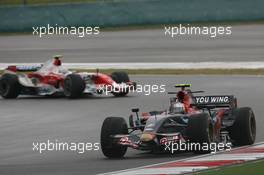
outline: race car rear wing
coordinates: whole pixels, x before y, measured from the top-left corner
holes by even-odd
[[[237,106],[237,102],[235,97],[232,95],[218,95],[214,96],[194,96],[193,98],[193,102],[192,106],[195,106],[199,108],[219,108],[224,107],[235,108]]]

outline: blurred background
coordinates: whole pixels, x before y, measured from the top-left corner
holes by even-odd
[[[39,4],[46,4],[63,3],[73,3],[88,2],[105,1],[112,1],[110,0],[55,0],[57,1],[51,0],[0,0],[0,5],[22,5]]]
[[[52,25],[65,26],[92,26],[109,27],[132,26],[158,25],[165,24],[188,23],[197,23],[204,22],[208,23],[217,22],[226,22],[224,23],[235,22],[262,21],[264,18],[264,0],[254,0],[250,1],[246,0],[164,0],[59,0],[55,1],[49,0],[0,0],[0,32],[32,32],[32,27]]]

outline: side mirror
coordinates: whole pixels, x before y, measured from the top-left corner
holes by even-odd
[[[139,108],[134,108],[133,107],[132,112],[137,113],[139,112]]]
[[[132,129],[134,126],[134,122],[133,115],[130,115],[129,118],[129,124]]]
[[[170,99],[170,103],[175,103],[177,99],[176,97],[171,97]]]
[[[140,122],[139,113],[138,115],[139,109],[140,108],[134,108],[133,107],[132,112],[136,113],[137,121]]]

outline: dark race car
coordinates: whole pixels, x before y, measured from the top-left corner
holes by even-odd
[[[254,113],[250,107],[244,107],[238,108],[236,98],[232,95],[200,96],[194,96],[195,93],[202,93],[202,91],[193,91],[185,88],[191,85],[181,84],[175,86],[181,88],[181,90],[177,92],[171,92],[168,94],[177,94],[176,97],[172,97],[170,100],[170,106],[168,110],[160,111],[155,111],[139,114],[139,109],[132,109],[132,113],[129,117],[129,128],[124,118],[118,117],[109,117],[104,120],[101,130],[101,146],[103,154],[107,157],[112,158],[119,158],[124,156],[128,147],[130,147],[138,150],[161,151],[170,151],[169,149],[165,150],[171,145],[177,143],[187,143],[195,145],[199,144],[202,145],[216,143],[222,143],[222,145],[236,146],[249,145],[255,143],[256,131],[256,125]],[[206,153],[211,152],[211,148],[207,149],[203,147],[196,147],[192,152],[199,153]]]
[[[128,74],[125,72],[114,72],[110,75],[99,73],[98,71],[90,73],[86,72],[78,72],[78,73],[70,71],[61,65],[61,61],[58,56],[54,58],[49,60],[41,66],[9,66],[4,72],[0,79],[0,95],[4,98],[15,98],[20,95],[31,95],[52,96],[63,95],[69,98],[76,98],[80,97],[84,94],[101,94],[107,91],[115,96],[126,96],[129,92],[135,85],[135,83],[130,81]]]

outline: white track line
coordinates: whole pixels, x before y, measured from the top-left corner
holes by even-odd
[[[195,166],[197,167],[182,167],[164,168],[146,169],[145,168],[143,172],[142,169],[134,170],[126,172],[123,172],[119,174],[122,175],[120,174],[124,175],[155,175],[172,174],[182,174],[184,172],[191,172],[203,170],[207,169],[207,167],[199,166]]]
[[[171,163],[180,162],[196,161],[209,160],[243,160],[247,161],[254,160],[262,158],[264,158],[264,154],[262,153],[258,154],[254,153],[248,154],[246,153],[241,155],[235,154],[231,154],[230,156],[230,151],[220,151],[222,152],[218,152],[215,154],[208,154],[182,159],[171,161],[154,164],[133,168],[117,171],[99,174],[100,175],[124,175],[145,174],[170,174],[173,170],[174,174],[181,174],[184,172],[190,172],[201,170],[206,168],[202,166],[192,167],[192,169],[189,168],[191,167],[180,167],[178,168],[174,167],[174,169],[170,168],[168,169],[170,170],[165,170],[168,168],[155,168],[156,172],[152,171],[154,170],[149,167],[152,167]],[[260,142],[253,145],[249,146],[240,147],[232,149],[231,151],[233,151],[246,148],[255,148],[264,147],[264,142]],[[223,155],[227,155],[229,157],[224,157]],[[217,159],[211,157],[215,157],[216,155]]]
[[[264,68],[264,62],[165,62],[153,62],[155,63],[150,62],[148,63],[63,63],[64,67],[75,69],[73,68],[80,69],[93,69],[97,68],[102,69],[204,69],[208,68],[217,69],[257,69]],[[42,63],[0,63],[0,69],[4,69],[9,65],[24,65],[26,66],[39,65]]]

